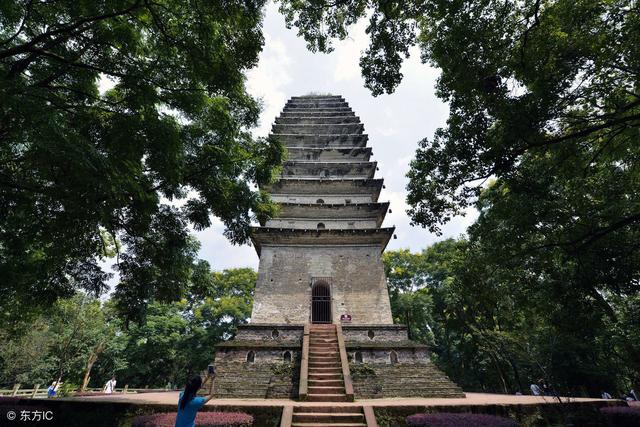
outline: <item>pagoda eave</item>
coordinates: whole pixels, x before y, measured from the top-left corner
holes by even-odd
[[[311,181],[307,179],[293,178],[283,178],[272,184],[261,187],[261,189],[272,194],[289,195],[371,195],[373,203],[377,201],[383,186],[383,179],[321,179]]]
[[[301,229],[266,227],[251,227],[251,239],[258,255],[260,255],[262,246],[305,246],[309,245],[318,246],[378,246],[381,253],[385,249],[395,230],[395,227],[368,229],[325,229],[321,230],[313,229]]]
[[[299,219],[306,218],[312,218],[320,220],[329,219],[360,219],[369,218],[376,219],[379,227],[384,219],[389,206],[389,202],[384,202],[380,203],[324,204],[292,203],[279,203],[280,211],[276,217],[281,219],[294,218]]]

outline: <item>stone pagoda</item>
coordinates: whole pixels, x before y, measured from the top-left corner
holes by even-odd
[[[405,326],[393,324],[387,287],[381,256],[395,229],[382,225],[390,203],[378,201],[384,180],[374,178],[377,169],[363,125],[341,96],[303,96],[290,98],[271,131],[289,150],[280,179],[266,189],[280,208],[276,217],[252,229],[252,240],[260,260],[259,271],[251,322],[240,327],[235,338],[216,347],[216,370],[215,393],[218,397],[296,398],[312,401],[348,401],[359,398],[394,397],[461,397],[463,392],[431,363],[427,347],[409,340]]]

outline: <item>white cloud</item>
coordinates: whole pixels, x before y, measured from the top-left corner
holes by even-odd
[[[260,55],[258,66],[250,71],[247,76],[247,86],[249,93],[262,99],[263,103],[263,110],[260,117],[260,123],[258,128],[254,130],[254,134],[258,136],[266,136],[269,132],[274,117],[278,115],[287,98],[287,94],[283,91],[283,87],[291,81],[291,77],[288,71],[292,60],[288,54],[287,49],[283,41],[279,38],[266,33],[265,36],[265,45],[264,49]]]
[[[336,82],[355,80],[359,78],[361,74],[359,64],[359,59],[362,53],[367,47],[369,41],[369,37],[366,33],[366,20],[362,20],[351,27],[349,32],[350,37],[342,41],[334,43],[335,49],[333,53],[336,61],[333,77]]]

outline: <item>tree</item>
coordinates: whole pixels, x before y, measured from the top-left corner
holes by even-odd
[[[148,305],[144,322],[134,322],[126,327],[125,322],[120,323],[106,353],[96,364],[95,370],[99,378],[106,378],[116,372],[120,381],[129,385],[164,387],[167,383],[176,384],[184,383],[188,377],[204,370],[213,359],[214,346],[221,341],[232,337],[238,324],[245,323],[250,316],[257,274],[254,270],[248,268],[230,269],[219,272],[212,272],[207,262],[201,261],[195,266],[189,290],[180,301],[169,303],[153,302]],[[117,314],[119,301],[111,300],[107,306],[107,313]]]
[[[294,24],[313,50],[329,51],[332,39],[348,36],[348,26],[368,14],[371,45],[360,60],[366,85],[376,94],[393,91],[401,79],[400,65],[410,46],[418,44],[423,60],[441,69],[436,94],[451,106],[446,128],[439,129],[433,138],[422,140],[411,165],[408,201],[413,222],[439,233],[441,225],[474,204],[488,179],[495,179],[501,192],[493,192],[494,200],[502,196],[513,217],[523,219],[508,237],[521,246],[525,254],[538,246],[557,245],[575,253],[590,251],[610,263],[637,252],[637,236],[640,220],[640,194],[637,190],[639,149],[636,142],[640,125],[640,95],[636,78],[640,72],[639,15],[633,1],[553,1],[529,0],[522,2],[492,0],[453,2],[444,1],[402,2],[349,0],[330,3],[322,1],[303,2],[283,0],[280,4],[290,26]],[[531,246],[519,240],[520,235],[535,227],[544,227],[547,241]],[[605,238],[621,242],[613,252],[601,250]],[[532,202],[514,204],[511,196]],[[637,279],[625,284],[637,290]]]
[[[448,240],[435,244],[414,255],[407,250],[387,252],[383,257],[388,274],[394,322],[405,323],[404,306],[393,299],[399,283],[403,290],[400,296],[417,302],[422,295],[428,296],[424,303],[417,305],[414,311],[429,321],[425,323],[408,323],[414,337],[431,345],[433,359],[451,378],[467,390],[513,393],[517,391],[526,392],[529,383],[545,377],[562,394],[599,396],[601,390],[627,389],[637,383],[640,372],[636,342],[637,319],[636,313],[637,297],[620,297],[607,294],[608,306],[604,307],[590,295],[574,291],[576,285],[565,280],[572,266],[563,266],[563,259],[543,259],[555,265],[541,276],[517,263],[505,264],[493,246],[481,240]],[[402,286],[412,281],[412,287]]]
[[[274,205],[252,185],[268,183],[282,157],[282,147],[275,140],[253,139],[247,130],[256,124],[260,104],[246,93],[244,71],[256,65],[263,42],[261,27],[263,1],[200,2],[189,0],[119,0],[39,2],[19,0],[0,4],[0,272],[1,314],[3,324],[52,304],[59,297],[70,297],[78,288],[99,294],[110,276],[97,263],[109,243],[120,239],[140,267],[153,262],[138,245],[148,244],[149,234],[164,233],[171,224],[173,234],[184,234],[188,224],[198,229],[209,227],[212,214],[223,221],[226,235],[233,243],[246,242],[252,217],[272,215]],[[174,254],[187,250],[188,239],[154,236],[174,245]],[[154,265],[167,276],[181,259],[174,258],[172,263]],[[171,283],[179,290],[187,284],[177,279]],[[171,208],[166,205],[181,200],[182,208]],[[140,286],[139,282],[128,280],[122,286]],[[158,297],[168,296],[160,289]]]
[[[83,382],[83,387],[85,387],[93,365],[106,346],[110,335],[105,321],[100,302],[83,294],[78,294],[72,298],[58,301],[48,318],[50,338],[49,356],[52,363],[55,367],[55,376],[59,381],[69,374],[71,380],[76,381],[81,377],[80,373],[84,371]]]

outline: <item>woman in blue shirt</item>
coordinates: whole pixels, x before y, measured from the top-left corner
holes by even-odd
[[[176,419],[175,427],[195,427],[195,420],[198,410],[214,397],[212,394],[206,397],[198,397],[196,395],[202,384],[202,378],[198,375],[189,380],[185,388],[184,392],[180,393],[180,396],[178,404],[178,411]]]

